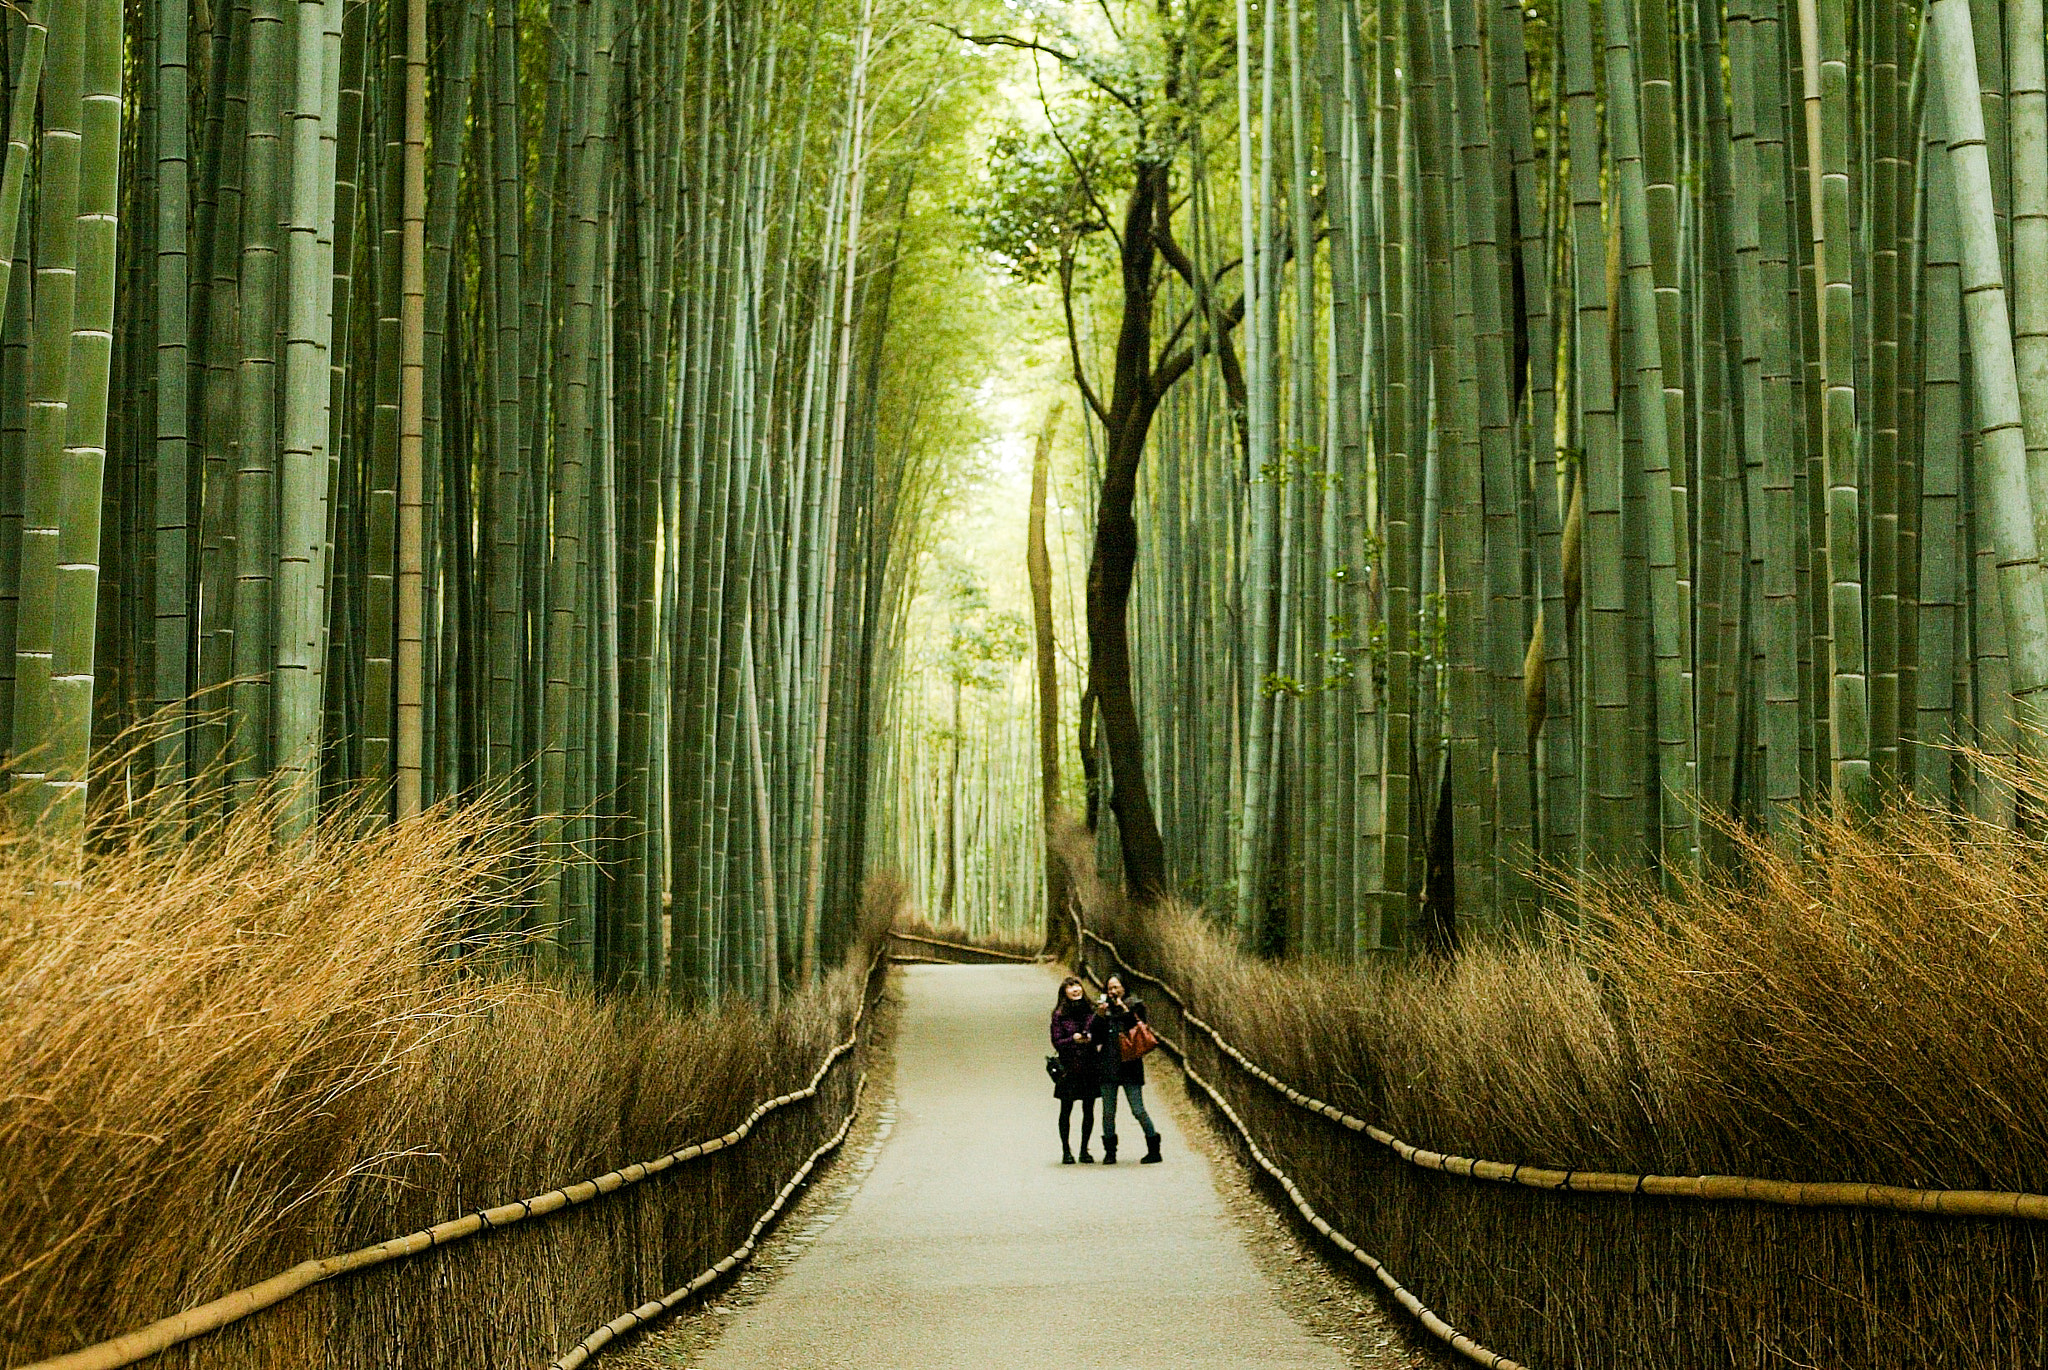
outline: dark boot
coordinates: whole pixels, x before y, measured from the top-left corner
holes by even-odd
[[[1083,1145],[1078,1157],[1079,1164],[1095,1164],[1095,1159],[1088,1149],[1088,1143],[1084,1140]]]
[[[1062,1164],[1070,1165],[1075,1163],[1075,1157],[1070,1145],[1065,1138],[1063,1138],[1062,1147],[1063,1154],[1062,1159]]]
[[[1106,1165],[1115,1165],[1117,1161],[1117,1138],[1112,1134],[1103,1139],[1104,1154],[1102,1162]]]
[[[1147,1151],[1140,1164],[1153,1164],[1160,1163],[1163,1159],[1160,1153],[1161,1140],[1159,1134],[1155,1132],[1147,1137]]]

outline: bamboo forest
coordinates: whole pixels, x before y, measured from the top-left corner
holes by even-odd
[[[1039,1206],[1108,1204],[1142,1248],[1186,1257],[1139,1299],[1128,1354],[1163,1365],[2037,1366],[2048,1330],[2048,1095],[2048,168],[2048,3],[2017,0],[3,0],[0,15],[0,1010],[0,1264],[0,1368],[476,1366],[683,1365],[1063,1365],[1102,1347],[1019,1330],[965,1272],[1091,1269],[1087,1235],[1045,1233]],[[724,1279],[827,1191],[831,1231],[703,1331]],[[1129,1194],[1065,1198],[1073,1103],[1115,1165],[1120,1088]],[[947,1250],[961,1228],[992,1244],[936,1273],[875,1253]],[[1053,1161],[1037,1063],[1055,983]],[[1278,1210],[1268,1236],[1232,1226],[1239,1198]],[[1078,1327],[1124,1316],[1077,1280]]]

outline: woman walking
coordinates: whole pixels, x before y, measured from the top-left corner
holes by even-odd
[[[1089,1150],[1100,1080],[1096,1066],[1097,1052],[1087,1028],[1093,1014],[1082,980],[1069,975],[1060,985],[1050,1024],[1051,1041],[1061,1067],[1054,1094],[1060,1102],[1059,1124],[1064,1164],[1075,1164],[1076,1156],[1070,1145],[1070,1124],[1073,1107],[1078,1100],[1082,1107],[1081,1144],[1078,1162],[1089,1165],[1095,1161]]]
[[[1105,983],[1105,994],[1085,1028],[1095,1045],[1103,1113],[1104,1165],[1117,1163],[1116,1098],[1120,1088],[1147,1141],[1147,1150],[1141,1164],[1160,1163],[1160,1136],[1143,1104],[1145,1073],[1142,1054],[1127,1060],[1121,1054],[1122,1037],[1147,1018],[1143,1001],[1127,997],[1121,978],[1112,974]]]

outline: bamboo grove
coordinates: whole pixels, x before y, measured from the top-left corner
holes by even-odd
[[[1024,612],[995,606],[982,572],[951,548],[934,548],[905,629],[902,662],[890,680],[889,716],[897,723],[878,751],[878,783],[887,787],[876,807],[872,841],[877,858],[904,878],[911,906],[937,925],[1018,940],[1043,932],[1046,901],[1045,817],[1034,672],[1027,661],[1032,626]],[[1068,797],[1059,790],[1050,812]],[[1043,733],[1065,742],[1055,727]]]
[[[982,42],[1029,46],[1043,68],[1045,133],[1016,132],[1042,170],[998,170],[984,243],[1017,274],[1061,281],[1089,437],[1108,474],[1096,525],[1082,737],[1100,852],[1140,898],[1176,891],[1206,903],[1259,945],[1342,958],[1528,927],[1547,901],[1537,871],[1638,871],[1672,881],[1725,863],[1729,820],[1796,842],[1801,811],[1865,812],[1899,792],[2002,823],[2025,822],[2012,790],[1971,756],[2018,757],[2038,748],[2047,625],[2039,549],[2048,531],[2048,87],[2038,1],[1660,0],[1246,0],[1110,11],[1111,23],[1051,10]],[[1119,757],[1114,693],[1135,700],[1139,740]],[[1107,626],[1127,611],[1134,642],[1127,683]],[[1119,474],[1143,548],[1114,531]],[[1134,415],[1144,460],[1116,464]]]
[[[1001,684],[908,640],[977,380],[997,368],[967,237],[1051,300],[1070,355],[1090,553],[1082,678],[1060,682],[1047,608],[1037,612],[1039,731],[1076,730],[1089,821],[1135,894],[1200,897],[1261,944],[1345,957],[1525,925],[1545,903],[1537,868],[1688,874],[1723,862],[1725,820],[1796,838],[1802,809],[1866,810],[1898,791],[2004,823],[2027,820],[2011,790],[1969,759],[2033,751],[2048,655],[2048,88],[2040,0],[1537,0],[1170,0],[917,9],[894,0],[227,0],[23,0],[0,18],[7,139],[0,189],[0,731],[17,821],[69,840],[138,815],[173,839],[243,804],[276,803],[288,832],[362,801],[387,820],[448,800],[492,795],[537,826],[537,898],[503,917],[602,983],[769,997],[833,957],[871,852],[959,887],[974,849],[978,898],[1036,902],[1053,884],[997,870],[1048,830],[1026,799],[1021,646]],[[960,841],[962,774],[1001,844]],[[984,733],[932,727],[935,679]]]
[[[276,802],[288,832],[369,799],[373,822],[457,798],[495,797],[538,828],[536,898],[492,918],[533,934],[550,962],[614,985],[769,998],[837,956],[863,881],[876,690],[904,538],[930,488],[916,457],[918,416],[953,406],[952,380],[899,311],[945,309],[898,272],[944,239],[920,189],[979,86],[962,63],[932,78],[933,35],[891,0],[774,6],[719,0],[28,0],[4,16],[7,148],[0,202],[0,730],[20,820],[73,838],[108,819],[157,814],[170,840],[245,803]]]

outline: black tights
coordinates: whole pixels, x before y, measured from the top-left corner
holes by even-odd
[[[1094,1130],[1096,1098],[1085,1097],[1079,1101],[1082,1107],[1081,1149],[1085,1154],[1089,1146]],[[1070,1126],[1071,1115],[1075,1101],[1070,1099],[1062,1099],[1061,1104],[1059,1123],[1063,1149],[1069,1148]]]

